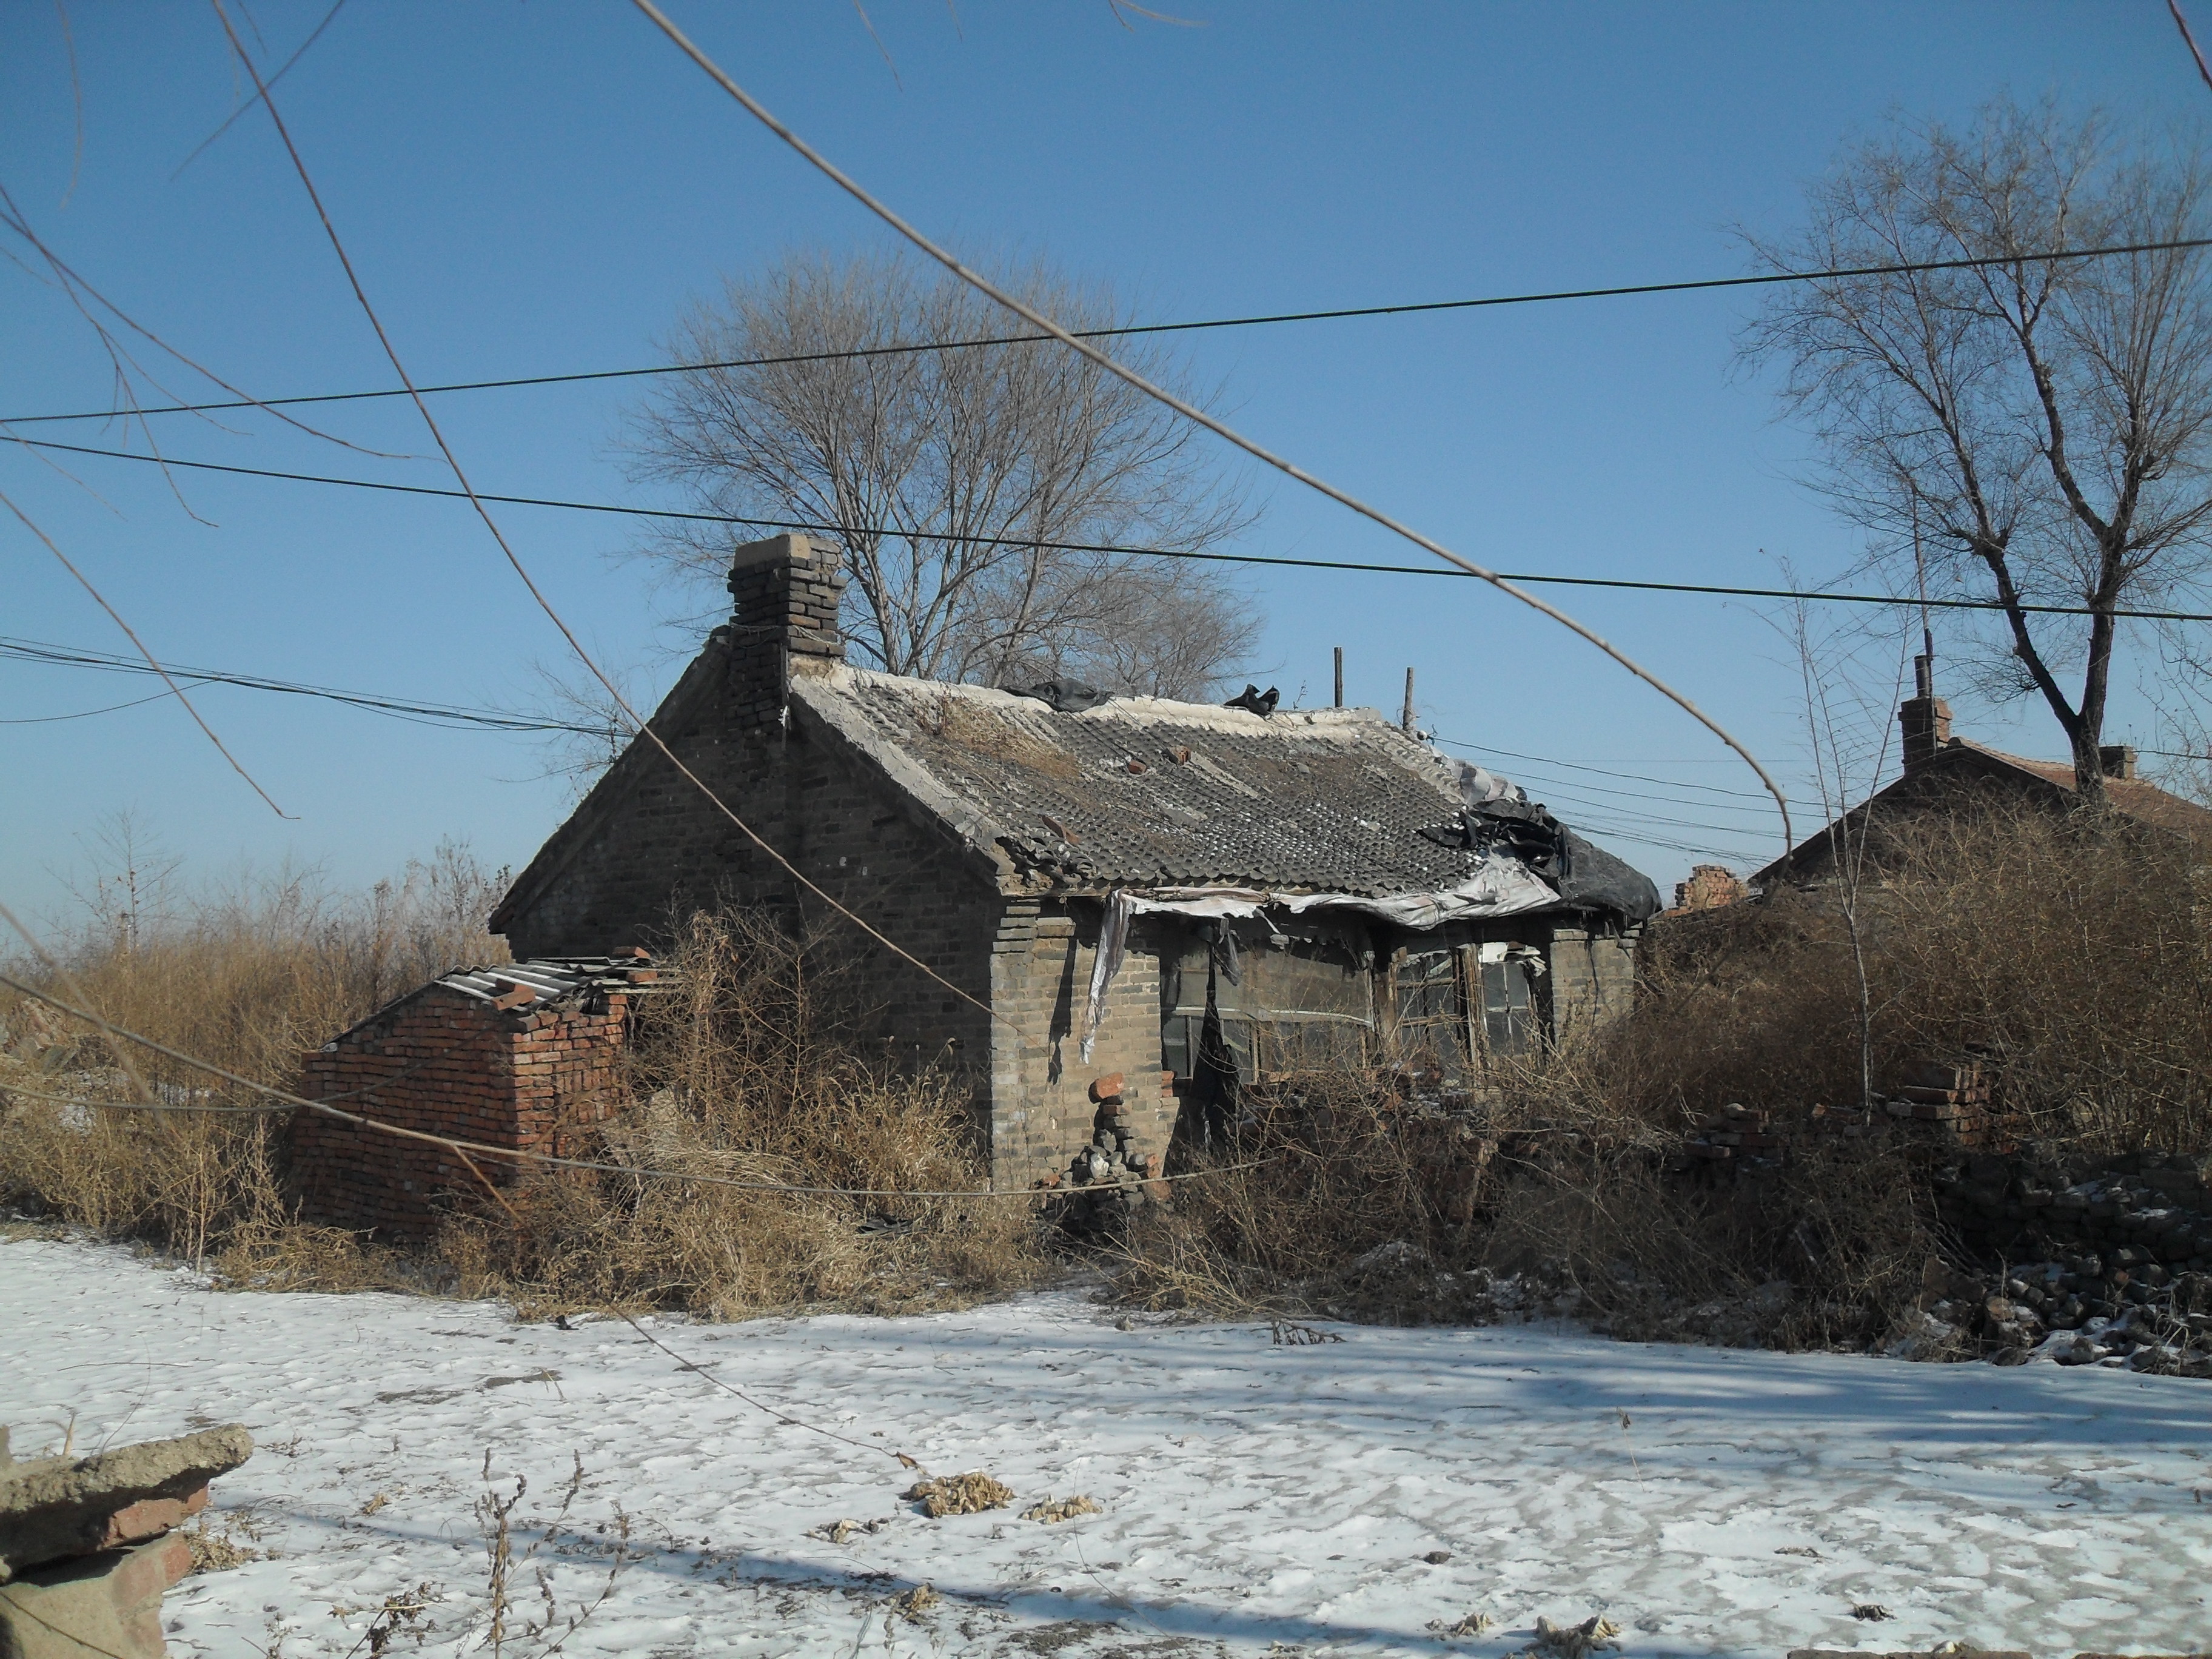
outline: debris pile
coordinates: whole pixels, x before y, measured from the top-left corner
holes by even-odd
[[[210,1480],[246,1462],[253,1449],[248,1431],[235,1425],[179,1437],[125,1447],[81,1459],[61,1456],[15,1462],[9,1453],[7,1431],[0,1427],[0,1654],[100,1652],[122,1659],[159,1659],[167,1652],[161,1620],[161,1595],[192,1569],[195,1557],[187,1537],[174,1528],[208,1505]]]
[[[930,1518],[977,1512],[1006,1506],[1016,1496],[1012,1489],[986,1473],[976,1471],[963,1474],[918,1481],[902,1495],[905,1500],[920,1503]]]
[[[1023,1518],[1048,1525],[1059,1523],[1080,1516],[1101,1512],[1101,1506],[1087,1495],[1078,1494],[1064,1499],[1042,1501],[1023,1511]]]
[[[1091,1141],[1074,1153],[1066,1171],[1048,1176],[1036,1184],[1041,1190],[1083,1199],[1063,1218],[1070,1226],[1079,1228],[1102,1224],[1112,1211],[1127,1211],[1142,1197],[1164,1202],[1167,1193],[1161,1156],[1136,1148],[1126,1111],[1124,1073],[1114,1073],[1095,1079],[1090,1091],[1097,1108]]]
[[[2175,1275],[2124,1246],[2109,1255],[2094,1254],[2013,1266],[1999,1275],[1957,1274],[1931,1265],[1930,1279],[1941,1284],[1911,1329],[1888,1350],[1894,1357],[1936,1358],[1982,1352],[2002,1364],[2043,1358],[2063,1364],[2098,1364],[2161,1374],[2212,1378],[2212,1274],[2193,1270]]]
[[[1794,1118],[1732,1102],[1697,1119],[1677,1167],[1728,1166],[1754,1174],[1780,1167],[1792,1147],[1814,1138],[1855,1140],[1902,1134],[1937,1148],[2007,1155],[2017,1150],[2027,1121],[2002,1103],[1982,1061],[1972,1059],[1961,1061],[1922,1060],[1903,1065],[1885,1091],[1867,1109],[1817,1104]]]

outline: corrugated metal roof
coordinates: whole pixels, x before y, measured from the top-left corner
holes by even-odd
[[[586,957],[536,958],[486,967],[458,969],[431,981],[486,1000],[495,1000],[520,987],[537,992],[537,1000],[556,1000],[595,988],[629,991],[653,985],[660,976],[645,958],[591,957]]]
[[[994,841],[1021,864],[1070,884],[1232,884],[1376,896],[1450,888],[1476,869],[1480,855],[1422,838],[1419,830],[1453,822],[1461,806],[1454,764],[1368,709],[1283,710],[1273,714],[1152,698],[1121,697],[1083,713],[1059,713],[1041,701],[988,688],[927,682],[845,667],[793,678],[793,697],[879,758],[888,750],[925,775],[917,780],[973,838]]]
[[[620,991],[631,995],[650,992],[667,981],[646,957],[547,957],[458,969],[431,980],[385,1005],[323,1044],[326,1052],[431,989],[442,987],[492,1004],[520,989],[530,989],[535,995],[511,1005],[514,1011],[526,1010],[539,1003],[556,1003],[592,993]]]

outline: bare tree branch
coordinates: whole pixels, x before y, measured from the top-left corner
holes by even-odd
[[[1781,270],[1813,256],[1831,266],[1964,258],[1996,261],[1966,269],[1868,274],[1778,290],[1741,343],[1745,359],[1784,368],[1784,406],[1810,426],[1824,453],[1820,487],[1871,535],[1868,565],[1907,569],[1915,525],[1927,528],[1928,577],[1952,596],[1995,599],[2004,629],[1968,641],[1982,686],[2000,695],[2039,695],[2066,735],[2082,793],[2102,798],[2101,743],[2120,610],[2200,585],[2212,565],[2212,292],[2202,259],[2178,249],[2088,262],[2033,259],[2038,252],[2191,233],[2212,221],[2212,177],[2202,150],[2122,142],[2100,115],[2069,120],[2047,102],[2029,108],[1999,99],[1965,130],[1905,123],[1851,153],[1810,191],[1805,228],[1784,241],[1747,238],[1764,265]],[[2056,620],[2026,609],[2052,601],[2087,607],[2087,618]]]
[[[709,511],[847,525],[848,637],[860,656],[892,673],[1000,685],[1065,675],[1117,690],[1188,697],[1208,694],[1253,645],[1260,623],[1250,604],[1217,574],[1191,568],[1165,573],[1121,555],[1067,552],[1046,543],[1139,540],[1200,550],[1235,538],[1255,521],[1238,482],[1219,471],[1192,428],[1100,368],[1039,341],[948,351],[702,369],[663,388],[635,414],[630,445],[636,477],[682,484]],[[669,345],[674,361],[695,365],[974,337],[988,331],[994,308],[958,281],[897,256],[795,253],[685,315]],[[1083,287],[1041,263],[1006,279],[1042,307],[1088,328],[1125,320],[1110,292]],[[718,587],[727,563],[727,533],[713,528],[680,532],[647,550],[670,574]],[[1146,345],[1145,374],[1187,380],[1164,347]]]

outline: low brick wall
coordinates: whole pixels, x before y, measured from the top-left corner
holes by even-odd
[[[609,1107],[624,1035],[629,1000],[619,992],[549,1005],[542,1001],[502,1009],[480,997],[435,982],[305,1059],[301,1093],[381,1123],[486,1146],[562,1155],[570,1130],[603,1116]],[[291,1126],[291,1166],[307,1218],[392,1241],[422,1238],[453,1206],[485,1200],[485,1186],[511,1184],[519,1168],[513,1160],[471,1153],[479,1177],[448,1148],[386,1133],[316,1114],[300,1112]]]

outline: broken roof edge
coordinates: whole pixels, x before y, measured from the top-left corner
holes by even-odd
[[[933,826],[988,866],[988,878],[1003,895],[1017,895],[1030,890],[1021,883],[1012,860],[1000,844],[1009,833],[981,809],[947,787],[923,765],[874,732],[836,698],[809,695],[817,683],[854,672],[837,665],[809,668],[792,675],[790,708],[797,719],[843,746],[851,758],[878,772],[897,796],[922,808]]]
[[[1371,708],[1283,708],[1264,717],[1244,708],[1136,694],[1110,694],[1107,701],[1088,710],[1060,711],[1027,694],[1000,688],[896,675],[827,659],[793,662],[793,690],[805,681],[818,682],[837,690],[875,685],[902,689],[925,688],[932,693],[1018,713],[1103,725],[1168,725],[1246,736],[1327,736],[1335,729],[1357,727],[1364,738],[1379,731],[1396,736],[1408,750],[1431,755],[1435,752],[1403,733],[1398,725]]]
[[[1115,887],[1110,893],[1091,895],[1127,906],[1133,914],[1166,912],[1200,916],[1256,916],[1271,908],[1297,915],[1310,912],[1348,911],[1389,921],[1413,932],[1428,932],[1453,921],[1485,920],[1567,908],[1560,895],[1516,860],[1491,855],[1462,881],[1445,889],[1382,896],[1324,890],[1301,893],[1235,885]]]
[[[649,994],[665,986],[633,979],[630,975],[649,965],[647,958],[594,956],[548,957],[501,963],[457,968],[431,978],[395,997],[325,1041],[319,1048],[324,1053],[434,991],[448,990],[475,1001],[495,1005],[501,994],[498,983],[529,988],[539,994],[518,1009],[556,1003],[594,989],[620,990],[625,994]],[[483,979],[485,987],[465,982]]]

